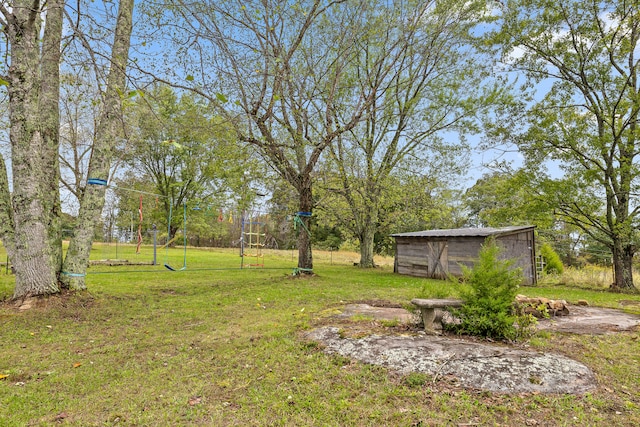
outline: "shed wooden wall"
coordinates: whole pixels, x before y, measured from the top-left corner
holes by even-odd
[[[408,238],[396,238],[396,248],[395,269],[397,273],[421,277],[430,277],[428,266],[428,239]]]
[[[521,267],[524,278],[524,284],[529,285],[533,285],[537,283],[535,264],[535,247],[534,234],[533,230],[526,230],[521,232],[499,237],[497,241],[503,249],[501,256],[504,259],[516,259],[515,267]]]
[[[400,274],[430,278],[445,279],[449,274],[458,277],[462,275],[461,264],[471,267],[478,257],[479,251],[486,238],[481,236],[461,237],[452,236],[447,238],[415,237],[396,237],[396,248],[395,271]],[[495,239],[502,248],[501,259],[516,259],[516,267],[522,268],[524,279],[524,284],[530,285],[536,283],[534,241],[533,230],[527,230],[513,234],[500,236]]]
[[[478,259],[478,254],[482,245],[485,241],[485,237],[451,237],[449,240],[449,252],[450,256],[448,261],[449,273],[456,277],[462,276],[462,269],[460,264],[464,265],[468,267],[472,267],[474,262]]]

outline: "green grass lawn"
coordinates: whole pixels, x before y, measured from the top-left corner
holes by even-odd
[[[583,336],[543,333],[520,345],[563,353],[592,367],[599,381],[598,390],[584,396],[523,394],[504,395],[460,389],[443,378],[433,379],[420,374],[402,377],[383,368],[356,363],[342,357],[323,354],[319,346],[301,339],[301,333],[327,320],[327,316],[347,301],[384,300],[405,305],[413,298],[457,296],[457,285],[393,274],[391,266],[365,271],[352,266],[355,254],[314,252],[316,277],[291,278],[295,255],[286,251],[265,253],[265,269],[241,269],[237,250],[188,250],[187,270],[173,273],[162,266],[90,267],[87,293],[48,298],[33,309],[20,312],[7,302],[0,307],[0,426],[44,425],[109,426],[218,426],[235,425],[334,426],[525,425],[529,419],[548,426],[640,425],[640,342],[638,332],[601,336]],[[620,307],[619,300],[640,300],[640,296],[615,294],[581,288],[548,285],[522,289],[523,294],[572,300],[585,299],[596,305]],[[9,299],[13,289],[13,277],[0,272],[0,299]],[[172,265],[182,266],[180,249],[171,249],[168,258]],[[372,325],[377,332],[403,333],[392,326]],[[106,258],[101,247],[92,257]]]

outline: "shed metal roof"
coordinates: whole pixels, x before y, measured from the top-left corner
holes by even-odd
[[[497,236],[515,233],[521,231],[534,229],[536,226],[508,226],[510,227],[493,228],[489,227],[485,228],[464,228],[452,229],[430,230],[392,234],[391,237],[482,237]]]

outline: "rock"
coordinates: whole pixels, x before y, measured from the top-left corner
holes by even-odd
[[[321,343],[325,352],[336,354],[363,362],[384,367],[406,375],[412,372],[418,372],[437,377],[455,377],[460,386],[500,393],[561,393],[582,394],[592,390],[596,387],[595,375],[587,366],[559,354],[546,354],[498,345],[447,337],[440,337],[428,335],[369,335],[357,338],[341,336],[339,327],[323,327],[306,332],[306,338]]]
[[[550,313],[554,316],[565,316],[569,315],[569,310],[567,306],[567,302],[564,300],[550,300],[548,306]]]
[[[541,318],[551,316],[565,316],[569,315],[568,303],[564,300],[552,300],[542,297],[538,298],[534,297],[532,298],[521,295],[516,295],[516,302],[520,307],[521,312],[525,314],[530,314],[538,318]]]
[[[554,318],[553,321],[542,321],[537,324],[539,329],[551,329],[559,332],[585,334],[607,334],[616,332],[636,330],[640,324],[640,316],[627,313],[619,310],[597,307],[581,307],[573,304],[570,308],[571,312],[569,316],[562,316]]]
[[[543,312],[532,306],[524,306],[523,310],[523,314],[529,314],[537,318],[541,318],[545,317],[543,313]]]

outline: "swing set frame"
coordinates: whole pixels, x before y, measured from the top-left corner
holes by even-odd
[[[165,246],[165,260],[164,265],[168,270],[173,271],[182,271],[186,270],[187,266],[187,206],[185,201],[183,204],[183,264],[181,268],[173,268],[168,262],[169,241]],[[170,236],[171,229],[172,215],[172,204],[170,204],[170,210],[168,222],[168,232],[167,236]]]

